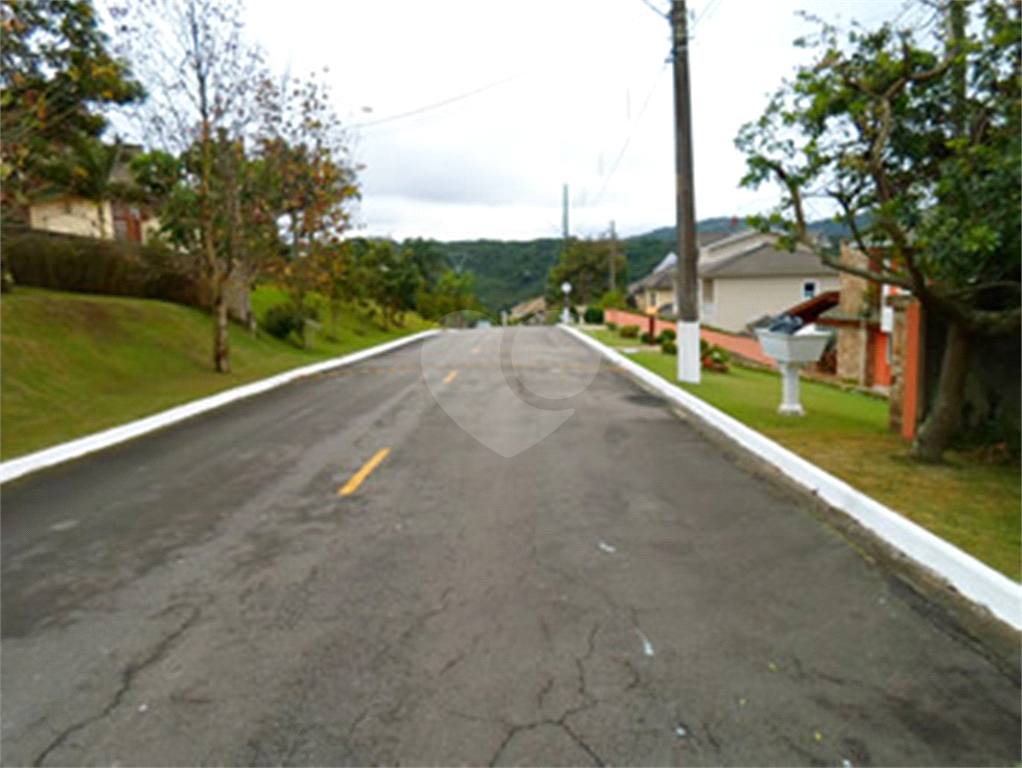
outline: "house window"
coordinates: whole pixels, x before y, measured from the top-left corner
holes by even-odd
[[[815,297],[817,292],[817,283],[814,281],[804,281],[802,288],[802,299],[811,299]]]

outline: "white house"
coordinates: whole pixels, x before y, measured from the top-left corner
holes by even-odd
[[[792,252],[777,246],[777,235],[751,230],[742,231],[701,243],[698,268],[699,284],[700,321],[704,324],[735,332],[744,331],[748,324],[765,316],[776,314],[801,301],[828,290],[837,290],[840,286],[838,271],[822,263],[818,256],[803,246]],[[673,313],[675,254],[669,254],[650,275],[631,286],[629,291],[641,309],[655,305],[660,312]]]

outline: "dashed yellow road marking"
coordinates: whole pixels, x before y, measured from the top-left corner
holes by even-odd
[[[482,349],[477,347],[471,349],[471,354],[480,354],[482,353]]]
[[[458,370],[451,370],[448,374],[443,380],[443,384],[450,384],[458,374]]]
[[[337,493],[341,496],[346,496],[352,494],[362,483],[368,476],[390,453],[390,447],[379,450]]]

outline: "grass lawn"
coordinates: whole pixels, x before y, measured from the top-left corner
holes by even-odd
[[[212,323],[208,315],[196,309],[159,301],[56,292],[19,286],[0,301],[0,458],[7,459],[94,432],[289,369],[378,344],[429,327],[417,316],[409,315],[403,328],[384,328],[365,317],[365,313],[348,308],[339,313],[334,328],[325,327],[317,334],[313,349],[305,350],[260,333],[257,338],[233,324],[230,330],[232,374],[224,375],[211,371]],[[281,298],[274,290],[259,290],[253,296],[253,306],[258,315]]]
[[[776,411],[782,393],[779,374],[733,366],[727,375],[703,370],[701,385],[681,385],[684,389],[769,437],[964,550],[1017,581],[1022,573],[1022,478],[1019,466],[984,463],[974,452],[950,452],[945,466],[918,465],[908,459],[908,445],[887,430],[887,401],[804,380],[801,384],[801,400],[807,414],[804,418],[779,416]],[[657,352],[640,352],[630,357],[674,384],[676,380],[676,358]]]
[[[638,348],[643,346],[642,342],[638,337],[629,339],[623,338],[620,334],[618,330],[613,331],[609,330],[593,330],[587,332],[608,346],[617,348],[624,347]]]

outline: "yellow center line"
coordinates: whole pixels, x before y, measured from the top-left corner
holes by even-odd
[[[368,476],[390,453],[390,448],[383,448],[376,453],[337,493],[341,496],[346,496],[355,492],[362,483]]]
[[[458,374],[458,370],[451,370],[448,374],[443,380],[443,384],[450,384]]]

